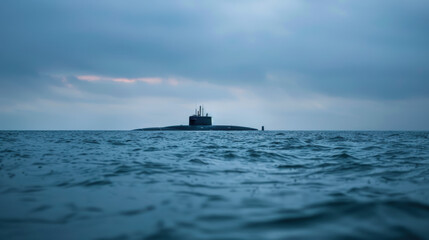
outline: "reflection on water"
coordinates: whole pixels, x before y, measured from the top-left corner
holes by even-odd
[[[0,135],[0,239],[7,239],[128,239],[293,239],[369,238],[427,238],[429,232],[429,132],[322,132],[316,131],[294,132],[283,131],[247,132],[140,132],[118,131],[2,131]]]

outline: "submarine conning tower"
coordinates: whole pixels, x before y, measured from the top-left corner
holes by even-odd
[[[192,126],[204,125],[205,126],[211,126],[212,124],[212,117],[207,115],[209,114],[207,112],[205,116],[204,115],[204,108],[201,106],[200,105],[198,109],[195,109],[195,114],[189,117],[189,125]]]

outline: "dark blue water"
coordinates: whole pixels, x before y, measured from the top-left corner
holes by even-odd
[[[0,239],[346,239],[382,239],[429,239],[429,132],[322,132],[316,131],[294,132],[143,132],[121,131],[1,131],[0,136]]]

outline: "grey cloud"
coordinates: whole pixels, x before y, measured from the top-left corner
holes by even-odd
[[[73,85],[78,90],[87,93],[86,95],[90,95],[92,94],[115,98],[136,98],[144,96],[145,97],[164,97],[188,100],[203,101],[218,100],[233,99],[234,97],[228,89],[220,86],[203,84],[196,82],[192,82],[184,80],[177,80],[180,82],[176,85],[171,85],[168,78],[162,79],[162,83],[153,84],[149,84],[141,82],[129,83],[123,83],[108,81],[107,82],[99,81],[92,82],[82,81],[73,76],[67,77],[69,83]]]
[[[0,62],[0,82],[3,86],[16,85],[32,85],[28,82],[40,81],[39,84],[53,84],[29,77],[9,77],[18,74],[36,75],[41,73],[65,74],[69,75],[86,74],[105,75],[115,77],[158,77],[179,76],[199,81],[208,81],[218,84],[257,86],[271,84],[266,78],[267,74],[278,73],[287,72],[302,76],[297,84],[301,88],[325,94],[361,98],[392,98],[429,97],[429,67],[427,61],[429,50],[425,45],[429,40],[428,21],[429,3],[421,0],[401,1],[265,1],[261,4],[256,1],[167,1],[157,2],[135,1],[57,1],[43,0],[38,2],[26,1],[3,1],[0,11],[0,26],[2,38]],[[99,89],[86,85],[89,91],[107,91],[114,95],[126,94],[127,90],[107,90],[108,86]],[[287,78],[276,87],[286,88]]]

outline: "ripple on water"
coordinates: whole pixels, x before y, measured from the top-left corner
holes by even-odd
[[[194,158],[194,159],[189,160],[189,162],[195,164],[208,165],[208,163],[202,160]]]
[[[0,239],[50,239],[53,232],[65,232],[71,239],[110,239],[115,238],[148,239],[425,239],[429,234],[427,226],[429,215],[427,201],[429,194],[429,132],[341,132],[303,131],[225,132],[156,132],[122,131],[58,131],[12,132],[0,131]]]

